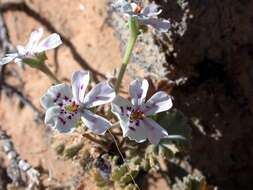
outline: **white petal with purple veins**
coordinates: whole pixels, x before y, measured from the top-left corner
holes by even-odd
[[[66,133],[73,132],[75,129],[75,127],[80,117],[80,115],[78,114],[70,118],[66,117],[63,117],[65,116],[61,114],[61,108],[58,106],[53,106],[55,107],[50,107],[46,112],[45,118],[45,122],[46,126],[50,127],[55,130],[57,130],[62,133]]]
[[[159,19],[154,18],[150,18],[146,19],[138,18],[138,20],[141,26],[142,25],[149,25],[156,29],[157,30],[161,32],[169,32],[167,31],[171,28],[171,24],[169,20]]]
[[[106,130],[110,128],[111,127],[111,123],[109,121],[102,117],[91,112],[92,111],[85,110],[84,111],[81,118],[84,123],[93,133],[101,135],[105,134]]]
[[[84,106],[87,108],[89,108],[104,104],[109,103],[115,98],[115,92],[113,88],[109,85],[110,84],[106,82],[102,82],[98,84],[91,90],[91,91],[87,93],[83,102]]]
[[[157,113],[169,110],[173,106],[172,99],[168,94],[162,91],[160,91],[156,93],[144,104],[143,111],[146,116],[153,115]]]
[[[136,121],[128,126],[128,128],[125,135],[123,136],[127,136],[129,139],[134,140],[139,143],[141,143],[145,141],[147,139],[148,131],[145,127],[142,121],[140,121],[142,120],[138,121],[138,125],[136,125]]]
[[[129,119],[131,112],[133,106],[132,105],[129,101],[119,96],[116,96],[111,105],[111,110],[117,117],[120,123],[121,128],[122,128],[123,133],[124,137],[128,129],[129,123]]]
[[[151,4],[144,8],[144,11],[143,9],[142,13],[145,17],[149,17],[158,16],[162,11],[163,10],[158,10],[159,6],[154,3],[151,3]]]
[[[24,56],[27,52],[25,48],[23,46],[19,45],[16,47],[16,48],[18,52],[19,55]]]
[[[32,32],[28,41],[27,45],[25,47],[26,51],[29,52],[33,52],[33,50],[37,47],[38,43],[41,38],[43,34],[43,28],[39,28],[39,29]]]
[[[59,131],[61,133],[72,133],[76,128],[76,126],[79,120],[80,116],[81,115],[77,115],[71,119],[65,118],[63,118],[60,116],[57,118],[55,127],[53,128]]]
[[[52,106],[54,107],[50,107],[46,112],[45,117],[44,123],[45,121],[45,123],[48,127],[55,128],[57,120],[57,118],[60,112],[60,107],[58,106]]]
[[[136,107],[142,104],[145,100],[145,99],[149,85],[147,80],[146,79],[140,80],[142,79],[136,79],[138,80],[134,80],[130,85],[129,92],[132,99],[132,104]]]
[[[130,110],[133,109],[133,105],[126,99],[125,99],[120,96],[116,96],[112,102],[112,109],[111,109],[113,113],[114,113],[120,118],[129,118]]]
[[[78,71],[73,74],[71,82],[73,94],[74,99],[79,103],[80,103],[84,102],[85,94],[87,88],[90,80],[90,73],[87,71]]]
[[[151,119],[149,118],[144,118],[143,123],[145,126],[147,136],[145,136],[149,139],[150,143],[154,144],[158,144],[159,143],[161,138],[164,138],[168,136],[168,135],[167,131],[163,128],[157,123]]]
[[[43,40],[39,43],[35,50],[36,53],[40,53],[45,51],[51,49],[55,48],[62,44],[62,43],[61,39],[59,35],[55,33],[52,34]]]
[[[57,105],[58,102],[63,99],[67,97],[67,98],[71,99],[72,97],[72,93],[71,89],[68,85],[63,83],[64,84],[60,84],[56,85],[50,87],[46,93],[41,99],[41,103],[44,109],[47,109],[53,106]]]

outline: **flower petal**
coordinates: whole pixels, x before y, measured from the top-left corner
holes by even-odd
[[[83,114],[81,118],[85,125],[94,133],[99,135],[103,135],[107,132],[105,131],[111,127],[111,123],[107,120],[104,118],[100,116],[95,114],[88,110],[84,110]]]
[[[112,4],[113,7],[117,9],[122,13],[125,13],[132,12],[132,7],[130,3],[129,3],[125,0],[117,0],[116,2]]]
[[[45,51],[51,49],[55,48],[62,44],[62,43],[61,39],[59,35],[55,33],[52,34],[44,39],[45,40],[42,40],[36,48],[35,51],[36,53],[40,53]]]
[[[102,82],[98,84],[91,90],[91,91],[87,93],[83,102],[86,108],[89,108],[104,104],[109,103],[115,98],[115,92],[113,88],[109,85],[110,84],[106,82]]]
[[[19,55],[22,56],[23,56],[27,53],[25,48],[23,46],[19,45],[16,47],[16,48],[18,52]]]
[[[133,107],[131,103],[127,100],[119,96],[116,96],[113,101],[111,105],[111,110],[117,117],[120,123],[121,128],[122,128],[123,133],[124,137],[128,129],[129,125],[129,119],[131,111],[129,110],[134,109],[131,107]]]
[[[85,96],[85,92],[90,80],[90,73],[87,71],[77,71],[73,74],[71,82],[73,95],[75,100],[80,103],[84,101]]]
[[[167,31],[171,28],[171,24],[169,20],[161,19],[152,18],[144,19],[146,18],[142,19],[144,18],[138,18],[138,21],[140,25],[149,25],[153,27],[155,29],[161,32],[169,32]]]
[[[32,32],[28,41],[27,45],[25,47],[26,52],[28,52],[33,53],[35,48],[37,47],[38,43],[41,38],[43,34],[43,28],[39,28],[39,29]]]
[[[146,7],[143,9],[142,14],[146,17],[158,16],[162,11],[163,10],[158,10],[159,6],[154,3],[149,4],[147,7]]]
[[[74,131],[75,130],[75,126],[78,121],[80,117],[80,115],[76,115],[70,119],[66,118],[63,118],[60,113],[61,112],[61,108],[59,106],[55,106],[50,108],[46,111],[45,120],[45,122],[46,126],[50,127],[55,130],[57,130],[61,133],[69,133]]]
[[[64,84],[60,84],[50,87],[46,93],[41,99],[41,104],[45,110],[53,106],[57,105],[57,101],[58,102],[66,97],[71,98],[72,98],[72,93],[71,89],[68,85],[63,83]]]
[[[149,85],[147,80],[146,79],[140,80],[142,79],[136,79],[138,80],[134,80],[130,85],[129,92],[132,99],[132,104],[137,107],[138,106],[140,106],[145,100],[146,95],[148,90]]]
[[[0,60],[0,65],[4,65],[8,63],[13,61],[18,55],[19,54],[14,53],[12,54],[8,54]]]
[[[14,59],[14,62],[18,64],[21,68],[25,65],[24,64],[22,61],[24,61],[20,58],[18,57]]]
[[[146,129],[144,124],[143,124],[142,120],[138,120],[140,121],[136,121],[129,125],[125,135],[123,136],[127,136],[130,140],[134,140],[139,143],[140,143],[144,142],[147,138],[148,134],[148,130]]]
[[[47,126],[53,128],[55,128],[56,124],[56,119],[58,116],[60,112],[60,107],[58,106],[54,106],[50,108],[46,111],[46,112],[44,121],[46,125]]]
[[[150,143],[154,144],[158,144],[159,143],[161,138],[164,138],[168,136],[168,134],[166,130],[164,129],[157,123],[153,120],[149,118],[144,118],[143,121],[144,126],[145,124],[145,128],[147,132],[147,137],[150,142]]]
[[[160,91],[156,93],[144,104],[143,111],[146,116],[153,115],[157,113],[169,110],[173,106],[172,99],[168,94],[162,91]]]

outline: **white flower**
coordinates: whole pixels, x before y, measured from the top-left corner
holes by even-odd
[[[125,14],[129,16],[135,17],[137,20],[139,25],[147,25],[151,26],[157,30],[161,32],[166,32],[171,28],[171,24],[169,20],[156,18],[162,11],[157,9],[160,7],[154,3],[152,3],[145,7],[144,8],[140,5],[134,2],[130,3],[126,0],[118,0],[113,4],[113,8],[114,7],[120,11],[120,12]]]
[[[130,85],[130,89],[129,90],[131,98],[131,103],[127,100],[119,96],[114,99],[112,103],[112,112],[116,115],[120,122],[121,128],[122,128],[124,137],[127,136],[132,140],[134,140],[137,142],[143,142],[147,139],[154,144],[158,144],[161,138],[167,137],[168,133],[157,123],[153,120],[148,117],[157,114],[157,113],[169,110],[172,106],[172,101],[171,97],[164,92],[160,91],[154,94],[149,100],[145,102],[145,99],[149,85],[146,79],[143,80],[137,80],[133,81]]]
[[[111,126],[110,122],[100,116],[95,114],[91,111],[89,109],[102,104],[110,103],[115,97],[115,92],[107,82],[102,82],[96,85],[92,90],[87,93],[86,92],[87,87],[90,79],[90,73],[86,71],[78,71],[73,74],[71,84],[72,88],[66,84],[61,84],[50,87],[46,93],[41,99],[42,106],[46,109],[45,124],[50,127],[59,131],[60,132],[71,132],[74,130],[77,123],[81,119],[86,126],[96,134],[104,134],[108,128],[112,127]]]
[[[36,58],[38,54],[45,52],[47,50],[55,48],[62,44],[62,42],[60,37],[58,34],[54,33],[47,37],[41,41],[40,40],[43,34],[43,30],[44,29],[40,28],[39,29],[32,32],[28,41],[25,47],[20,45],[19,45],[16,47],[17,51],[16,53],[10,53],[5,55],[0,61],[0,65],[3,65],[13,61],[19,64],[23,62],[21,61],[25,58]]]

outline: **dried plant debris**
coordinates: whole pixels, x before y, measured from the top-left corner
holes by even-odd
[[[179,180],[178,178],[176,184],[173,185],[172,189],[175,190],[218,190],[218,188],[217,187],[209,186],[206,181],[204,177],[198,177],[190,175],[187,176],[182,179],[184,180]]]
[[[0,127],[0,143],[2,146],[4,152],[7,156],[10,161],[10,165],[7,170],[8,175],[12,181],[12,182],[15,186],[19,186],[23,184],[26,184],[30,189],[40,184],[40,178],[39,180],[40,173],[35,169],[26,161],[22,159],[16,151],[13,145],[12,141],[5,131],[3,131]]]

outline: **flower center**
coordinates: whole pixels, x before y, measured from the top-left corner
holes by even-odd
[[[66,124],[68,120],[72,120],[80,110],[80,106],[70,97],[68,97],[61,93],[58,93],[55,98],[53,102],[59,106],[60,106],[60,112],[58,118],[60,122],[64,125]]]
[[[130,121],[133,121],[140,120],[144,119],[145,115],[144,114],[141,110],[136,110],[132,112],[130,116]]]
[[[142,8],[140,5],[136,5],[136,6],[133,11],[138,14],[141,13],[142,9]]]
[[[71,103],[71,104],[65,106],[65,110],[69,113],[77,112],[78,111],[78,107],[79,107],[74,101],[72,102]]]
[[[128,4],[129,3],[132,3],[133,6],[134,5],[133,7],[132,5],[132,11],[135,13],[140,14],[142,10],[142,8],[140,4],[140,2],[134,3],[133,4],[132,2],[132,0],[128,0]]]

